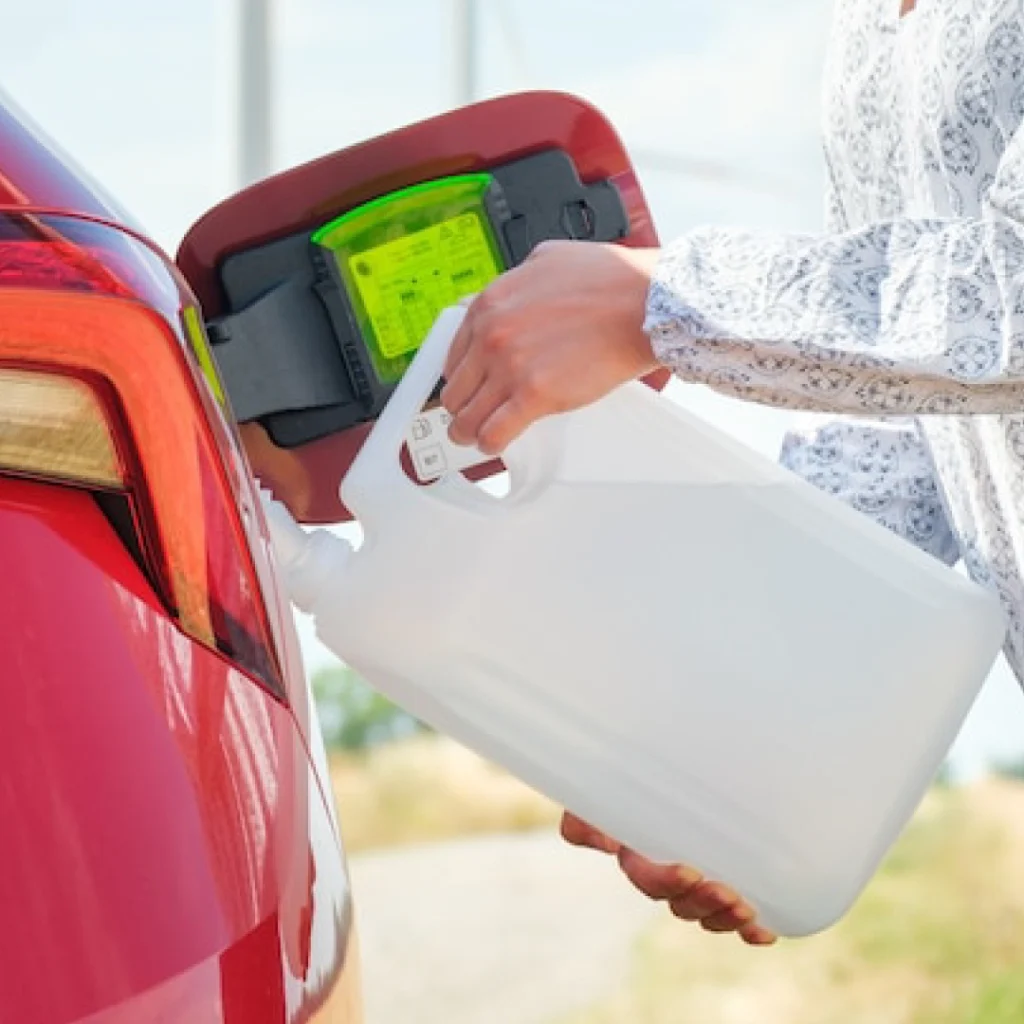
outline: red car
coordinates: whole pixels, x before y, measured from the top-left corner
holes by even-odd
[[[178,271],[8,108],[0,107],[0,616],[4,624],[3,712],[0,721],[0,1022],[25,1023],[180,1021],[198,1024],[360,1019],[350,897],[323,756],[291,616],[269,559],[256,487],[230,417],[222,406],[195,298]]]
[[[322,365],[309,409],[276,395],[277,377],[262,371],[252,309],[293,279],[257,280],[269,265],[263,254],[246,264],[251,296],[224,269],[341,215],[444,176],[494,174],[501,259],[511,265],[542,237],[612,237],[631,245],[656,242],[639,184],[614,132],[595,110],[569,96],[534,94],[477,105],[338,153],[247,190],[211,212],[192,230],[173,264],[9,105],[0,100],[0,618],[4,629],[3,710],[0,720],[0,1014],[2,1024],[125,1024],[146,1021],[230,1024],[361,1021],[352,906],[326,762],[290,612],[275,571],[253,471],[306,522],[340,520],[337,483],[386,397],[388,380],[360,377],[360,337],[323,356],[351,396],[324,394]],[[307,305],[286,326],[286,362],[304,336],[334,322],[301,287],[291,293]]]

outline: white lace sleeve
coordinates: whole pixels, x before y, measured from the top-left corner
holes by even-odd
[[[1024,134],[1018,132],[1005,151],[981,219],[893,220],[838,234],[815,236],[710,228],[697,230],[666,249],[658,265],[648,299],[646,326],[658,358],[686,379],[700,382],[728,394],[784,407],[853,414],[1004,413],[1024,409]]]
[[[927,449],[912,421],[842,420],[802,431],[791,431],[784,439],[780,459],[782,464],[822,490],[834,496],[951,566],[961,555],[940,498]]]
[[[822,490],[834,496],[950,566],[960,559],[959,547],[939,495],[937,482],[929,454],[913,419],[874,420],[863,417],[849,417],[821,423],[821,417],[814,417],[815,425],[786,433],[779,456],[781,464]],[[845,227],[845,216],[834,188],[830,184],[826,192],[825,219],[826,231],[839,232]]]

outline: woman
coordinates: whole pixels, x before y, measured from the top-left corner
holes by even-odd
[[[963,558],[971,577],[999,593],[1010,619],[1005,654],[1019,677],[1024,678],[1024,81],[1024,10],[1019,0],[916,0],[839,0],[826,79],[825,149],[830,177],[827,231],[815,236],[711,228],[696,231],[663,250],[635,251],[588,243],[548,243],[474,301],[449,359],[443,401],[453,416],[452,439],[499,452],[536,418],[586,404],[660,364],[728,395],[783,407],[853,416],[786,441],[785,464],[948,563]],[[562,828],[568,840],[616,853],[629,877],[652,898],[668,900],[677,915],[760,944],[773,940],[738,896],[685,868],[655,866],[569,817]]]

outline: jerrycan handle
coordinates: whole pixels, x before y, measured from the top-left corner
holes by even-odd
[[[414,492],[421,489],[407,479],[400,463],[400,456],[409,426],[428,400],[442,375],[449,350],[465,315],[465,304],[447,308],[441,312],[410,365],[403,375],[342,482],[341,495],[344,502],[358,518],[363,519],[377,501],[384,500],[399,486]]]
[[[550,417],[533,425],[508,449],[503,458],[510,474],[511,486],[509,495],[502,499],[489,496],[457,472],[448,474],[435,484],[421,487],[408,480],[401,466],[400,456],[409,426],[428,400],[441,376],[453,341],[466,314],[469,298],[459,304],[443,310],[390,398],[342,483],[341,494],[343,502],[364,525],[368,517],[385,514],[397,491],[407,497],[433,501],[446,498],[463,506],[492,512],[527,498],[555,476],[565,442],[563,417]]]

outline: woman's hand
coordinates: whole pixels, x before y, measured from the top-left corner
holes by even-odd
[[[686,921],[698,922],[706,931],[722,933],[736,932],[742,940],[751,945],[772,945],[776,939],[775,935],[755,922],[755,911],[737,894],[722,884],[706,880],[696,870],[683,865],[658,865],[629,850],[567,812],[562,819],[562,835],[571,844],[596,849],[616,856],[624,873],[637,888],[651,899],[668,903],[674,915]]]
[[[642,328],[650,279],[659,250],[637,250],[615,245],[584,242],[546,242],[539,245],[524,263],[498,278],[472,302],[449,354],[441,400],[453,418],[449,430],[453,442],[475,446],[488,454],[499,454],[537,418],[589,405],[622,384],[657,368],[650,343]]]

